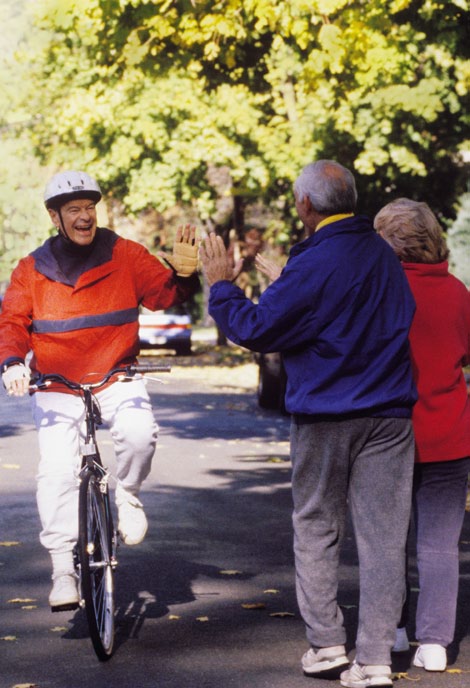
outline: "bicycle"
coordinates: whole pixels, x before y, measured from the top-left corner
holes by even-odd
[[[69,611],[84,606],[93,647],[100,662],[108,660],[113,654],[115,630],[115,597],[114,572],[118,563],[117,558],[118,534],[114,527],[108,484],[110,474],[102,462],[96,439],[96,427],[102,423],[99,403],[92,392],[104,386],[113,376],[118,381],[131,380],[137,375],[153,372],[170,372],[171,366],[164,364],[137,364],[114,368],[96,382],[74,382],[58,374],[43,374],[31,382],[30,391],[43,390],[55,383],[62,385],[77,393],[82,399],[85,409],[85,439],[81,449],[81,467],[79,475],[78,540],[74,552],[75,567],[79,579],[80,601],[79,605],[66,605],[56,611]]]

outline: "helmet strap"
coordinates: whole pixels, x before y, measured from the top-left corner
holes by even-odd
[[[70,237],[68,235],[65,229],[65,226],[62,217],[61,213],[61,209],[59,206],[56,211],[58,215],[60,224],[58,228],[59,234],[61,234],[64,239],[68,242],[72,244],[74,243]]]

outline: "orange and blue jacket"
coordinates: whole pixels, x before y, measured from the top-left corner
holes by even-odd
[[[5,293],[0,316],[0,364],[2,369],[15,362],[23,362],[29,351],[34,352],[30,365],[32,372],[60,374],[74,381],[80,381],[89,372],[105,373],[114,367],[134,361],[139,352],[138,317],[140,304],[151,310],[164,309],[187,300],[200,286],[196,275],[189,278],[179,278],[139,243],[124,239],[107,229],[98,228],[97,234],[105,248],[74,284],[70,284],[61,269],[52,249],[54,238],[49,239],[31,254],[21,260],[13,272],[9,286]]]

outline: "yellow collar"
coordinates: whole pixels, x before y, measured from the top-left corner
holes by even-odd
[[[325,226],[329,224],[346,218],[351,217],[355,214],[351,213],[348,213],[350,214],[338,214],[330,216],[321,221],[316,227],[315,230],[316,231]]]

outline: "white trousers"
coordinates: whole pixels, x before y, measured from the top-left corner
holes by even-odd
[[[40,456],[37,479],[37,500],[42,529],[40,536],[41,543],[52,555],[73,550],[78,536],[78,475],[80,468],[80,443],[84,436],[84,406],[82,400],[75,395],[55,392],[36,392],[32,397],[33,416],[38,432]],[[126,382],[117,382],[96,394],[101,410],[103,422],[109,426],[114,445],[117,466],[116,475],[120,485],[133,494],[137,496],[142,482],[149,474],[157,440],[158,427],[154,419],[149,397],[142,379]]]

